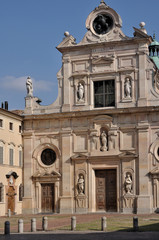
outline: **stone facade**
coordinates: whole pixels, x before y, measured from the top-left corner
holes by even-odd
[[[23,192],[22,177],[23,157],[22,134],[21,136],[22,117],[16,114],[1,108],[0,111],[0,177],[0,216],[3,216],[7,214],[9,209],[11,210],[11,214],[22,214],[22,202]]]
[[[143,22],[139,28],[134,28],[134,37],[128,37],[121,31],[122,23],[120,16],[102,1],[89,15],[86,21],[87,32],[81,42],[77,44],[74,37],[66,31],[64,39],[57,48],[62,54],[62,67],[57,75],[58,83],[58,98],[54,103],[48,106],[42,106],[39,99],[33,95],[26,97],[26,107],[24,113],[24,130],[23,134],[24,150],[24,186],[23,213],[55,212],[60,213],[86,213],[99,211],[133,213],[150,213],[156,211],[159,207],[158,197],[159,163],[159,139],[158,135],[159,109],[159,95],[154,85],[154,79],[158,72],[157,67],[149,57],[149,46],[153,40],[146,32]]]

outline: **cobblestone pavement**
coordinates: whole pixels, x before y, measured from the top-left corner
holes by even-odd
[[[158,240],[159,238],[159,232],[139,232],[135,233],[121,232],[111,232],[107,233],[97,232],[71,232],[60,232],[46,233],[40,232],[42,233],[34,234],[29,234],[31,233],[25,234],[18,234],[4,235],[0,235],[0,240],[68,240],[116,240],[150,240],[150,239],[154,240]]]

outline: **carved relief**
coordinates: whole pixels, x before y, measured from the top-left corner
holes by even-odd
[[[157,136],[156,140],[151,144],[150,148],[150,152],[153,156],[154,157],[153,162],[154,167],[156,165],[156,161],[158,161],[159,163],[159,131],[158,131],[156,132]]]
[[[154,81],[155,79],[154,83],[154,87],[157,93],[159,94],[159,72],[158,70],[154,77]]]

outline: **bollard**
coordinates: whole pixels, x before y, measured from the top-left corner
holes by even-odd
[[[4,234],[6,235],[10,234],[10,222],[8,221],[6,221],[4,225]]]
[[[133,229],[134,231],[138,231],[139,230],[138,223],[138,217],[134,217],[133,220]]]
[[[71,218],[71,230],[74,231],[76,230],[76,217],[74,216],[72,217]]]
[[[101,220],[101,231],[106,231],[107,225],[107,221],[106,223],[107,218],[106,217],[102,217]]]
[[[36,219],[34,218],[32,219],[31,220],[31,232],[36,232]]]
[[[19,219],[18,222],[18,233],[23,233],[23,219]]]
[[[42,220],[42,227],[43,231],[47,231],[48,227],[48,218],[47,217],[43,217]]]
[[[11,211],[12,210],[8,209],[8,217],[11,217]]]

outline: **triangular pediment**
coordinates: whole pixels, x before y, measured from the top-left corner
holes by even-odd
[[[102,65],[100,64],[111,65],[114,61],[114,57],[112,56],[108,57],[104,56],[101,57],[97,56],[95,57],[93,57],[92,62],[93,65]]]

